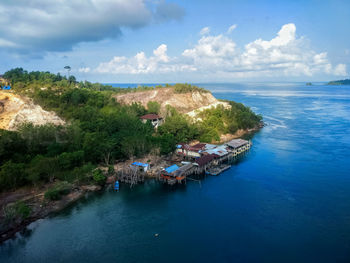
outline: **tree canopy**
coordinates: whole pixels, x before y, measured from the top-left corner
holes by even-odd
[[[234,133],[238,129],[252,128],[261,120],[261,116],[255,115],[250,109],[239,103],[231,102],[231,109],[226,109],[219,107],[208,109],[200,113],[201,121],[195,122],[169,106],[166,113],[164,124],[155,131],[150,123],[142,123],[139,118],[146,113],[159,113],[160,105],[156,102],[149,102],[146,109],[140,104],[123,105],[117,102],[111,95],[119,92],[131,92],[140,90],[169,87],[169,85],[153,87],[141,87],[134,89],[115,88],[97,83],[93,84],[89,82],[77,82],[74,76],[67,77],[47,72],[28,72],[19,67],[5,73],[4,78],[10,80],[15,91],[30,97],[45,109],[54,111],[68,122],[67,126],[54,126],[49,124],[35,127],[31,124],[24,124],[16,131],[10,131],[0,130],[0,191],[12,189],[28,184],[35,185],[52,181],[56,178],[70,182],[84,182],[92,180],[93,176],[88,176],[98,164],[110,165],[115,161],[142,156],[153,151],[165,154],[172,152],[177,142],[188,142],[194,140],[200,140],[206,142],[217,141],[222,133]],[[196,91],[201,92],[207,91],[188,84],[174,84],[175,91],[179,93]],[[101,182],[99,176],[95,175],[95,179]]]

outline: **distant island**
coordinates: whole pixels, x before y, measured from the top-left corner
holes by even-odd
[[[306,85],[307,86],[311,86],[314,85],[310,82],[307,82]]]
[[[350,79],[343,79],[345,80],[341,80],[331,81],[326,84],[327,85],[350,85]]]

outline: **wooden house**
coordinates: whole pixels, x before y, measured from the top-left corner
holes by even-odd
[[[202,156],[201,152],[205,150],[205,148],[206,144],[201,143],[191,146],[187,144],[186,144],[181,143],[177,145],[176,153],[185,156],[183,157],[198,158]]]

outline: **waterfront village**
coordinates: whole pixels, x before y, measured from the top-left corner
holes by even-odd
[[[202,143],[189,144],[183,143],[177,144],[175,152],[168,158],[159,160],[135,161],[127,165],[116,165],[117,178],[113,178],[121,182],[130,184],[131,186],[140,182],[143,182],[145,177],[153,177],[167,185],[186,184],[186,180],[196,180],[191,176],[200,175],[218,175],[231,167],[230,163],[238,157],[250,149],[252,144],[250,140],[238,139],[234,139],[221,145]],[[148,114],[139,118],[143,122],[150,121],[155,128],[162,124],[163,119],[156,114]]]

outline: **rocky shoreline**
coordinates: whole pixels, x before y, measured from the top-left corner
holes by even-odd
[[[10,193],[5,193],[1,196],[0,201],[0,206],[1,210],[0,215],[1,220],[0,229],[0,243],[1,243],[15,236],[17,232],[24,230],[29,224],[39,219],[45,218],[49,215],[60,211],[84,197],[88,192],[95,192],[100,191],[103,187],[96,185],[85,185],[81,186],[75,186],[72,191],[68,194],[63,196],[60,200],[54,201],[49,201],[44,198],[44,193],[48,188],[47,186],[39,190],[37,189],[26,192],[21,194],[25,196],[18,199],[16,197],[16,202],[20,201],[24,203],[29,207],[31,212],[29,216],[25,218],[16,217],[10,222],[6,222],[5,213],[5,207],[11,204],[16,203],[11,200],[13,198],[4,198],[5,194],[9,194]],[[16,194],[16,191],[11,194]]]

